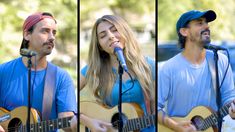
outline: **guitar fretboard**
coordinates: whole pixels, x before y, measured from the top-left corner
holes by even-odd
[[[33,132],[43,132],[41,131],[45,132],[52,131],[58,129],[70,127],[70,125],[72,117],[64,117],[66,118],[61,118],[57,119],[44,121],[34,124],[30,124],[30,131]],[[22,132],[26,132],[27,130],[27,126],[25,125],[21,127],[20,130]]]
[[[128,120],[126,124],[124,126],[123,131],[126,132],[136,130],[138,130],[149,127],[150,126],[155,125],[155,115],[147,115],[149,116],[145,116],[141,118],[136,118]]]
[[[217,118],[218,120],[219,114],[218,116],[219,112],[222,118],[226,116],[229,112],[228,111],[230,110],[228,110],[231,105],[231,103],[230,103],[228,104],[227,104],[220,109],[219,111],[212,114],[206,118],[205,118],[203,126],[203,128],[201,129],[205,130],[210,127],[214,125],[217,125],[218,121]]]

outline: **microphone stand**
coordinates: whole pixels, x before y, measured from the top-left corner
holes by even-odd
[[[27,132],[30,132],[30,117],[31,103],[31,98],[30,100],[31,96],[30,98],[31,94],[31,72],[32,64],[31,57],[33,57],[29,55],[27,56],[28,58],[28,66],[27,64],[28,72],[28,106],[27,121]]]
[[[123,124],[122,113],[122,79],[123,69],[120,63],[120,60],[119,62],[118,72],[119,74],[119,100],[118,105],[119,119],[118,128],[118,132],[122,132],[123,128]]]
[[[216,81],[216,94],[217,92],[216,97],[216,101],[218,108],[218,119],[217,117],[218,125],[218,132],[221,132],[222,124],[222,119],[223,117],[221,115],[220,111],[219,111],[221,107],[221,97],[219,85],[219,81],[218,68],[218,55],[217,51],[218,51],[217,49],[213,49],[214,55],[215,69],[216,77],[215,75]]]

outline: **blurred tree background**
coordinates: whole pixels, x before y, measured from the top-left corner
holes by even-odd
[[[77,89],[77,18],[77,0],[34,0],[33,1],[29,0],[1,0],[0,5],[0,63],[3,63],[19,56],[19,50],[23,37],[22,26],[25,19],[31,14],[38,11],[49,12],[53,14],[57,21],[57,27],[56,44],[51,56],[50,54],[48,60],[62,67],[69,72],[72,77],[74,81],[75,86]]]
[[[158,42],[173,40],[177,40],[176,27],[176,23],[181,14],[187,11],[196,9],[197,10],[208,10],[210,9],[215,11],[217,15],[217,16],[216,20],[211,23],[209,23],[210,25],[212,40],[235,40],[235,25],[234,27],[235,16],[234,18],[235,12],[235,1],[233,0],[188,0],[184,1],[180,0],[158,0]]]
[[[82,68],[86,62],[87,58],[87,54],[90,40],[91,33],[91,29],[96,20],[104,15],[111,14],[118,15],[125,19],[135,32],[138,39],[141,44],[145,44],[144,46],[146,50],[147,50],[149,46],[152,51],[148,52],[143,52],[153,57],[155,57],[155,52],[151,46],[154,46],[155,42],[155,1],[151,0],[146,0],[142,1],[136,0],[99,0],[99,3],[94,0],[80,0],[80,55],[80,68]]]

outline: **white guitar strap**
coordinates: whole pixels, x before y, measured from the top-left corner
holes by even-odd
[[[216,77],[215,68],[215,64],[213,59],[214,53],[212,52],[206,51],[206,57],[208,64],[209,69],[211,74],[212,82],[216,97],[217,97],[216,86]]]
[[[48,63],[47,69],[46,70],[46,74],[44,88],[43,98],[42,111],[42,120],[48,120],[50,116],[52,105],[53,100],[55,100],[54,98],[56,86],[56,76],[57,70],[56,66],[51,64],[52,63]]]

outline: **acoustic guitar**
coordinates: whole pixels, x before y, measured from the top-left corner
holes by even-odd
[[[28,108],[25,106],[20,106],[22,107],[18,107],[11,111],[9,111],[3,108],[0,108],[0,124],[3,128],[5,131],[9,132],[18,131],[23,132],[27,132],[27,125],[26,127],[27,121],[27,114]],[[40,122],[40,118],[37,111],[35,109],[31,108],[30,117],[30,131],[33,132],[45,132],[52,131],[58,129],[70,127],[71,124],[70,124],[72,117],[67,117],[50,120]]]
[[[221,117],[225,117],[229,112],[228,110],[231,105],[231,103],[227,104],[221,108],[220,108],[218,112],[214,112],[208,108],[203,106],[199,106],[192,109],[190,113],[185,117],[170,117],[177,121],[180,121],[191,120],[193,125],[196,127],[197,131],[213,132],[217,132],[218,130],[218,128],[216,127],[218,123],[217,117],[220,116],[217,114],[220,114]],[[174,131],[160,124],[158,124],[158,132],[172,132]],[[199,113],[201,114],[198,114]]]
[[[123,103],[122,106],[122,113],[123,113],[122,117],[124,118],[123,125],[123,132],[135,131],[139,131],[141,129],[146,128],[151,126],[155,126],[156,121],[155,119],[155,115],[151,115],[143,116],[143,112],[137,104],[133,103]],[[111,122],[113,127],[108,129],[108,132],[117,132],[118,130],[118,123],[119,125],[118,119],[119,121],[118,107],[108,108],[100,105],[94,102],[85,101],[81,101],[83,102],[80,102],[80,112],[90,117],[108,122]],[[91,131],[81,124],[80,125],[80,132],[88,132]]]

